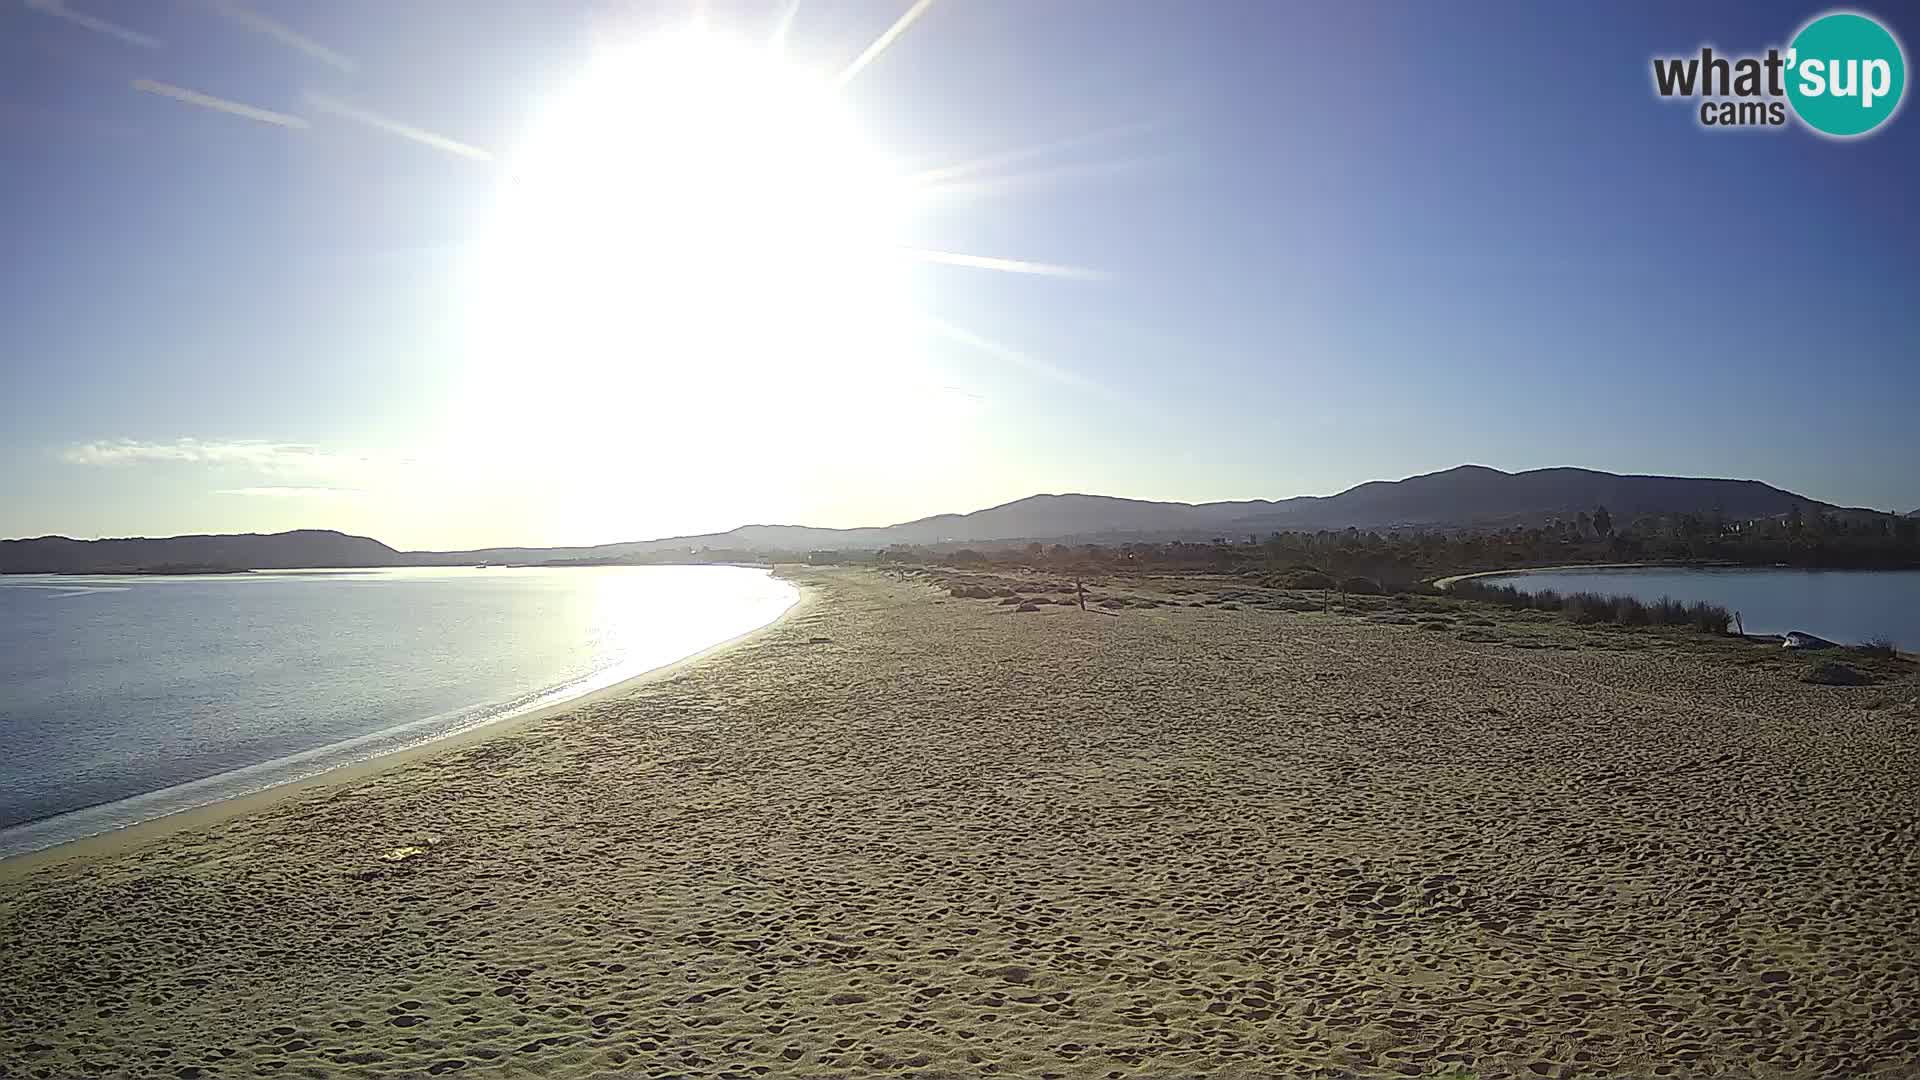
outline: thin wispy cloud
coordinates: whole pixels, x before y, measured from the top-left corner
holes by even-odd
[[[958,163],[925,169],[907,179],[916,186],[937,186],[982,173],[1003,170],[1008,166],[1116,140],[1150,133],[1160,125],[1153,121],[1135,121],[1078,134],[1044,143],[1002,151]]]
[[[354,73],[358,65],[350,58],[270,18],[230,0],[211,0],[211,6],[215,12],[239,25],[272,38],[286,46],[345,72]]]
[[[918,0],[839,74],[837,82],[841,85],[847,84],[864,68],[876,59],[900,36],[930,8],[934,0]]]
[[[209,441],[184,437],[167,443],[124,439],[94,441],[67,448],[60,456],[70,464],[93,466],[124,466],[144,464],[197,464],[246,468],[269,473],[311,473],[331,471],[361,463],[361,459],[327,452],[310,445],[248,440],[230,441]]]
[[[1106,388],[1084,376],[942,320],[927,318],[925,322],[929,328],[940,335],[1013,365],[1023,370],[1068,386],[1106,393]]]
[[[213,494],[232,496],[274,498],[352,498],[367,494],[363,489],[314,486],[255,486],[237,488],[215,489]]]
[[[28,9],[63,20],[95,33],[114,38],[128,44],[154,50],[161,49],[164,43],[160,39],[101,18],[76,11],[66,6],[64,0],[25,0],[25,5]]]
[[[994,177],[977,177],[939,183],[923,189],[928,196],[943,198],[964,198],[982,196],[996,196],[1070,182],[1138,174],[1176,161],[1169,155],[1152,156],[1060,165]]]
[[[276,112],[173,85],[140,78],[131,84],[135,90],[173,99],[184,103],[265,123],[296,129],[304,129],[310,126],[308,121],[300,117]]]
[[[361,123],[392,135],[422,144],[447,153],[477,161],[490,162],[495,158],[490,151],[408,124],[381,115],[324,95],[308,93],[307,102],[317,110]]]

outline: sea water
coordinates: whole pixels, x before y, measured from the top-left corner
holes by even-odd
[[[1688,602],[1706,601],[1739,613],[1746,633],[1780,634],[1798,630],[1849,645],[1876,639],[1889,640],[1904,650],[1920,650],[1920,571],[1862,571],[1777,568],[1627,567],[1540,571],[1477,578],[1483,583],[1508,585],[1530,592],[1552,590],[1564,593],[1586,591],[1650,601],[1665,597]]]
[[[751,567],[445,568],[263,572],[185,577],[0,576],[0,858],[284,783],[562,702],[685,657],[770,622],[797,599],[793,587]]]

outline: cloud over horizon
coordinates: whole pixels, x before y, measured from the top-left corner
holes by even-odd
[[[276,498],[299,498],[306,497],[329,498],[351,498],[367,494],[363,489],[320,486],[256,486],[235,488],[215,489],[212,493],[218,495]]]
[[[94,441],[70,446],[60,454],[66,463],[89,466],[118,466],[161,463],[214,465],[248,468],[271,473],[322,473],[361,463],[363,459],[331,453],[309,444],[283,443],[261,440],[207,440],[183,438],[168,442],[125,439]]]

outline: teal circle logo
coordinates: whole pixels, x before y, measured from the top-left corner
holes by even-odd
[[[1851,137],[1869,133],[1890,118],[1899,107],[1905,88],[1905,56],[1897,39],[1873,18],[1850,12],[1837,12],[1818,17],[1800,30],[1789,46],[1787,95],[1796,114],[1815,131],[1834,137]]]

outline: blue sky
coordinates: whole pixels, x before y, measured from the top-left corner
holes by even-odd
[[[600,58],[683,25],[687,4],[276,2],[45,0],[0,7],[0,186],[8,257],[0,263],[0,535],[123,535],[337,526],[406,547],[588,543],[727,528],[752,521],[872,525],[1060,490],[1188,500],[1316,494],[1466,463],[1758,478],[1823,500],[1906,511],[1920,506],[1920,275],[1912,201],[1920,139],[1910,108],[1872,137],[1841,143],[1801,129],[1713,133],[1650,89],[1651,56],[1782,46],[1820,4],[1476,5],[940,0],[847,83],[836,106],[900,175],[971,162],[981,167],[890,225],[900,246],[1072,267],[1075,277],[907,261],[872,295],[848,286],[822,307],[886,326],[900,352],[844,362],[836,323],[791,340],[752,287],[678,282],[626,291],[628,216],[654,212],[619,200],[569,209],[575,246],[507,257],[490,245],[513,163]],[[803,72],[840,72],[909,5],[801,0],[782,62]],[[499,333],[499,305],[475,298],[475,275],[499,273],[531,290],[554,289],[585,348]],[[606,142],[644,153],[677,92],[596,103]],[[709,2],[712,34],[764,41],[784,4]],[[657,330],[690,295],[720,332],[685,354]],[[265,119],[135,88],[140,79],[260,110]],[[787,171],[776,162],[739,185],[779,193]]]

